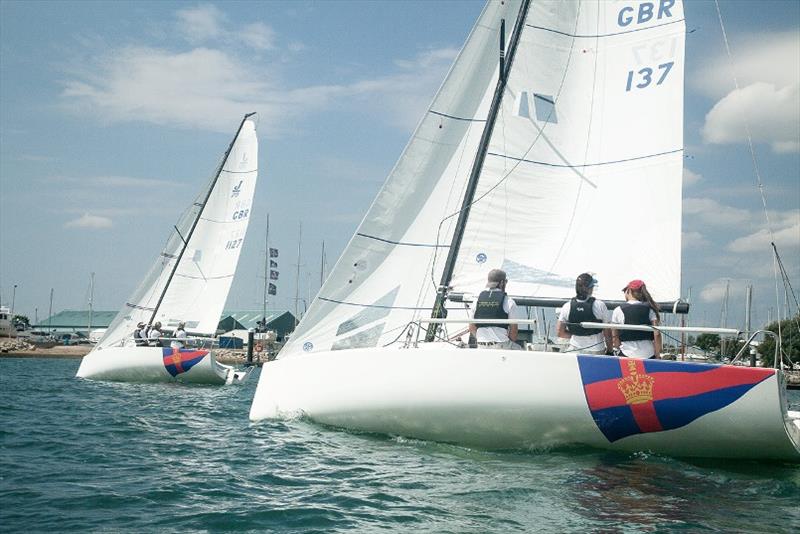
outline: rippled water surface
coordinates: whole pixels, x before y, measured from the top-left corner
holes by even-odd
[[[78,360],[2,359],[0,363],[0,532],[43,531],[236,531],[317,532],[394,530],[401,532],[664,531],[797,531],[800,527],[800,465],[773,463],[688,461],[641,454],[629,455],[582,449],[553,451],[493,453],[401,438],[355,434],[321,427],[306,421],[249,423],[247,414],[258,376],[254,374],[243,386],[205,387],[103,383],[74,379]],[[798,392],[790,392],[795,410],[800,403]]]

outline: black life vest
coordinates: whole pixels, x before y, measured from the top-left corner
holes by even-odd
[[[475,305],[474,319],[508,319],[508,314],[504,309],[503,304],[507,295],[503,290],[497,289],[491,290],[485,290],[480,293]],[[476,322],[477,328],[486,327],[493,327],[508,328],[508,325],[498,324],[481,324]]]
[[[593,314],[593,304],[596,298],[590,297],[585,302],[581,302],[576,298],[571,299],[570,304],[570,312],[568,318],[568,324],[566,326],[567,331],[576,336],[585,336],[594,335],[602,332],[602,329],[590,328],[584,328],[578,323],[585,322],[603,322]]]
[[[639,325],[652,325],[649,317],[650,311],[650,307],[647,303],[639,302],[621,304],[620,307],[623,313],[625,321],[624,324]],[[619,337],[621,341],[631,341],[654,340],[654,335],[652,331],[619,330]]]

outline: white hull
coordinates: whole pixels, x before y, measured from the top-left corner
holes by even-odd
[[[211,352],[206,350],[196,351],[184,351],[192,358],[183,363],[173,362],[170,349],[164,349],[160,347],[108,347],[100,350],[95,349],[83,358],[77,376],[85,379],[133,382],[175,382],[206,384],[228,384],[243,379],[243,375],[232,367],[218,363]]]
[[[600,428],[589,406],[578,355],[519,351],[454,349],[446,345],[432,344],[424,348],[400,350],[380,349],[360,349],[313,353],[279,359],[264,365],[249,417],[254,420],[302,415],[321,423],[355,430],[399,435],[490,449],[540,449],[576,444],[622,451],[649,451],[675,456],[790,459],[800,461],[800,413],[787,412],[781,373],[723,366],[722,373],[741,372],[759,376],[759,382],[725,406],[710,410],[678,428],[638,433],[610,440]],[[672,384],[684,379],[686,387],[696,385],[698,374],[687,374],[682,378],[671,377]],[[583,364],[595,362],[584,358],[600,358],[617,366],[632,360],[581,356]],[[680,369],[709,370],[710,365],[658,362],[669,365],[698,367]],[[713,391],[705,400],[716,402]],[[676,415],[673,407],[669,416]]]

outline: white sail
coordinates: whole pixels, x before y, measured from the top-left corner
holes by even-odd
[[[621,299],[621,288],[632,278],[643,278],[656,300],[676,300],[680,297],[681,235],[681,192],[683,145],[683,84],[685,27],[681,2],[532,2],[469,216],[451,285],[458,291],[474,293],[484,287],[487,270],[501,267],[509,274],[511,294],[545,297],[572,297],[576,275],[591,270],[601,282],[594,295],[609,300]]]
[[[214,334],[234,276],[250,216],[257,177],[258,144],[254,120],[248,117],[243,122],[216,174],[182,216],[170,234],[166,244],[155,264],[111,324],[95,350],[119,345],[130,339],[138,321],[148,323],[160,321],[164,329],[171,330],[181,321],[185,322],[187,332],[194,334]]]
[[[484,126],[497,78],[500,19],[513,21],[519,9],[520,1],[489,2],[484,10],[439,91],[370,209],[292,337],[281,353],[281,357],[294,353],[348,348],[381,346],[394,340],[409,322],[419,315],[429,315],[456,218],[444,219],[459,209]]]

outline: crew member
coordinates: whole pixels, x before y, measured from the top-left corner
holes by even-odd
[[[136,346],[146,346],[147,342],[145,328],[145,323],[141,321],[137,323],[137,328],[134,330],[133,335],[134,341]]]
[[[629,282],[623,290],[625,295],[626,302],[615,309],[612,315],[611,322],[616,324],[649,325],[658,326],[660,317],[658,306],[649,293],[643,281],[637,279]],[[662,348],[661,333],[656,331],[621,330],[613,329],[612,334],[614,348],[620,350],[622,356],[644,359],[659,358]]]
[[[597,280],[589,273],[582,273],[577,277],[575,285],[576,296],[562,306],[557,321],[557,334],[559,338],[569,339],[569,351],[587,354],[611,354],[612,348],[611,330],[607,329],[584,328],[579,323],[584,322],[597,322],[601,323],[609,321],[609,314],[606,304],[601,300],[597,299],[592,296],[594,289],[597,285]]]
[[[162,345],[160,338],[162,337],[161,326],[161,322],[156,322],[149,331],[148,336],[148,346],[154,346],[161,347]]]
[[[185,328],[185,322],[180,322],[177,328],[173,334],[173,339],[170,344],[171,348],[175,349],[179,349],[184,348],[187,335]]]
[[[513,299],[506,294],[507,278],[505,272],[499,269],[493,269],[488,273],[486,289],[481,292],[475,304],[473,319],[506,319],[516,316],[517,306]],[[476,337],[478,348],[513,349],[522,349],[516,342],[518,330],[518,326],[514,324],[501,325],[483,324],[477,323],[469,324],[470,335]]]

